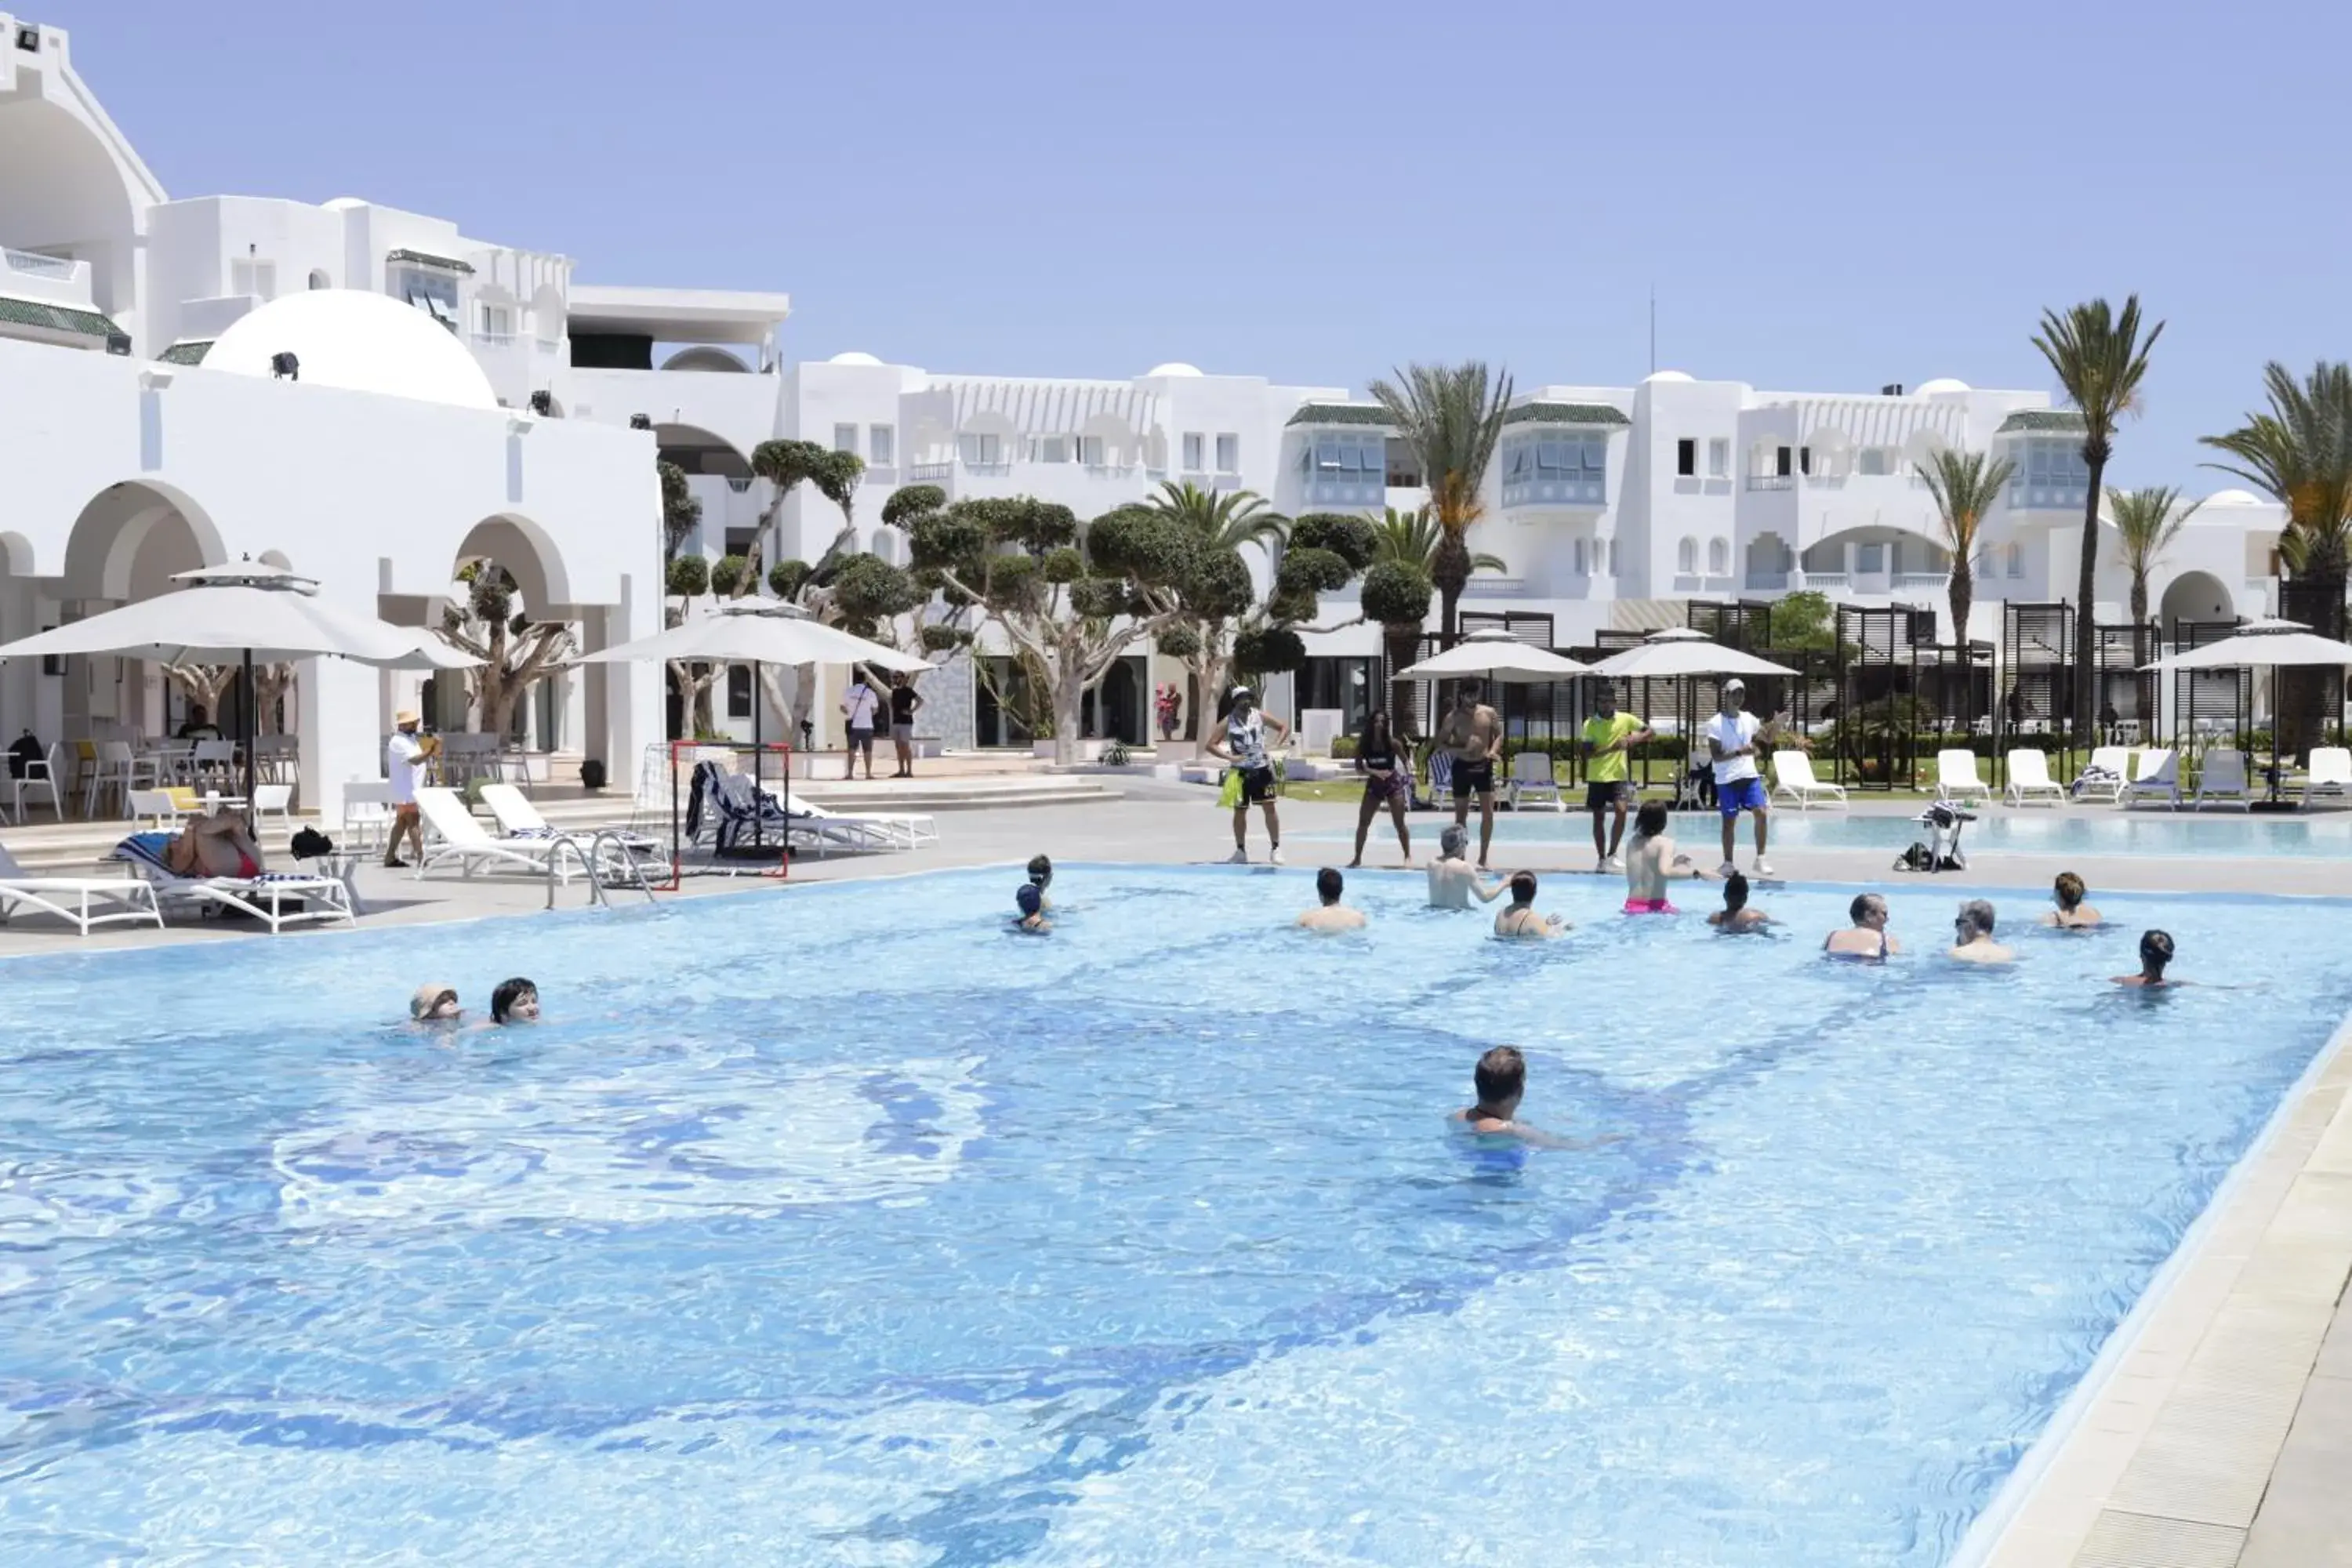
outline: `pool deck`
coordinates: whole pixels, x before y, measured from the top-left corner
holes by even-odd
[[[1955,1561],[1980,1568],[2352,1568],[2352,1315],[2344,1310],[2352,1242],[2352,1025],[2347,1022],[2275,1118]],[[679,896],[788,894],[808,883],[1023,861],[1041,849],[1066,862],[1206,863],[1223,859],[1232,847],[1225,816],[1200,788],[1118,781],[1118,798],[1058,805],[940,813],[940,844],[909,852],[796,860],[788,879],[689,877]],[[1891,872],[1885,851],[1791,848],[1770,857],[1787,880],[1874,886],[1890,895],[1896,932],[1941,930],[1948,902],[1975,889],[2042,889],[2061,868],[2080,873],[2094,889],[2352,897],[2352,860],[2250,857],[1978,854],[1969,871],[1928,876]],[[538,878],[428,879],[367,865],[355,877],[365,914],[358,928],[525,915],[545,909],[547,886]],[[248,928],[182,922],[164,931],[115,929],[80,940],[54,923],[26,915],[0,927],[0,959],[214,941],[333,939],[333,931],[262,937]],[[1281,806],[1293,869],[1343,863],[1356,815],[1353,805],[1291,800]],[[1494,857],[1496,868],[1589,875],[1590,844],[1503,844]],[[1384,821],[1369,842],[1370,870],[1395,872],[1396,843]],[[1416,852],[1433,852],[1441,816],[1420,812],[1412,818]],[[20,858],[55,829],[0,829]],[[579,882],[558,891],[557,908],[579,909],[587,894]],[[1911,816],[1916,803],[1856,805],[1855,811]],[[1263,823],[1251,814],[1253,858],[1264,861]],[[1685,847],[1707,864],[1717,853],[1712,837]]]

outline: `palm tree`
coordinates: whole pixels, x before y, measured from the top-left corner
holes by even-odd
[[[2116,313],[2104,298],[2075,305],[2063,313],[2045,310],[2040,331],[2030,341],[2041,351],[2085,424],[2082,451],[2088,471],[2078,579],[2077,627],[2074,653],[2074,731],[2078,743],[2088,744],[2095,709],[2095,588],[2101,492],[2116,427],[2125,415],[2137,412],[2139,387],[2148,366],[2148,356],[2165,324],[2159,321],[2142,336],[2139,301],[2133,294]]]
[[[1376,560],[1409,563],[1433,575],[1434,562],[1443,536],[1428,505],[1408,511],[1389,506],[1376,524]],[[1508,565],[1500,558],[1486,552],[1474,552],[1469,559],[1470,571],[1506,572]]]
[[[1159,491],[1143,503],[1148,510],[1180,523],[1198,534],[1205,548],[1213,551],[1238,550],[1250,542],[1269,549],[1286,535],[1289,520],[1252,491],[1241,489],[1228,493],[1211,489],[1204,490],[1191,482],[1163,481]]]
[[[1955,643],[1965,648],[1969,640],[1968,626],[1973,597],[1973,562],[1984,518],[1996,504],[2016,465],[2008,457],[1995,460],[1987,453],[1940,447],[1916,468],[1938,511],[1945,542],[1952,558],[1948,592]]]
[[[1508,373],[1492,374],[1483,361],[1468,361],[1457,366],[1409,365],[1397,374],[1400,384],[1375,379],[1368,391],[1387,410],[1402,438],[1417,453],[1431,495],[1431,510],[1441,535],[1431,558],[1431,576],[1441,598],[1441,642],[1449,647],[1457,637],[1459,599],[1475,566],[1465,538],[1468,528],[1484,513],[1483,488],[1514,388]]]
[[[2180,492],[2177,487],[2152,487],[2128,491],[2110,488],[2106,492],[2107,509],[2117,533],[2118,553],[2131,581],[2129,611],[2134,631],[2134,667],[2145,667],[2150,657],[2147,636],[2149,577],[2201,500],[2179,509]],[[2139,711],[2143,717],[2153,716],[2156,708],[2154,677],[2144,674],[2139,678]]]
[[[2287,510],[2279,552],[2293,580],[2307,586],[2299,595],[2298,615],[2323,636],[2342,637],[2347,567],[2352,567],[2352,367],[2321,362],[2300,384],[2282,363],[2271,362],[2263,372],[2269,411],[2249,415],[2244,426],[2201,441],[2238,460],[2209,465],[2263,489]],[[2302,672],[2281,671],[2278,710],[2283,731],[2292,720],[2295,734],[2281,736],[2282,750],[2308,744],[2325,693],[2325,683]]]

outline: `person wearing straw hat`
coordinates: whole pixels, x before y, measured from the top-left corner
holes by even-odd
[[[399,853],[404,836],[412,841],[419,862],[424,857],[420,812],[415,796],[417,769],[437,748],[437,742],[430,737],[419,738],[420,714],[412,709],[395,712],[395,729],[386,746],[386,763],[394,820],[383,863],[389,868],[406,866]]]

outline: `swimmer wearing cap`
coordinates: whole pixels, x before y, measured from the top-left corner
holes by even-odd
[[[1015,929],[1032,934],[1044,934],[1053,929],[1044,910],[1044,896],[1038,885],[1033,882],[1024,882],[1016,891],[1016,916],[1013,923]]]

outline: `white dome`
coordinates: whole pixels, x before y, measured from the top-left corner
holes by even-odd
[[[499,402],[481,366],[454,335],[423,310],[380,294],[352,289],[318,289],[284,295],[237,321],[215,341],[203,361],[203,369],[269,378],[273,354],[291,351],[297,357],[302,383],[483,409],[495,409]]]
[[[2269,505],[2263,498],[2242,489],[2232,488],[2223,489],[2205,498],[2201,503],[2201,508],[2252,506]]]
[[[343,211],[371,205],[363,199],[352,196],[340,196],[331,199],[322,205],[325,210],[335,211]]]
[[[1653,383],[1691,383],[1694,378],[1685,373],[1671,369],[1654,372],[1643,378],[1644,384]]]
[[[1168,362],[1154,366],[1145,374],[1145,379],[1164,377],[1192,378],[1202,377],[1203,374],[1198,367],[1183,362]]]
[[[884,363],[873,354],[858,351],[846,351],[831,356],[826,363],[834,364],[861,366],[879,366]]]
[[[1967,384],[1955,378],[1938,377],[1921,384],[1914,389],[1914,395],[1924,396],[1956,394],[1965,394],[1971,390]]]

